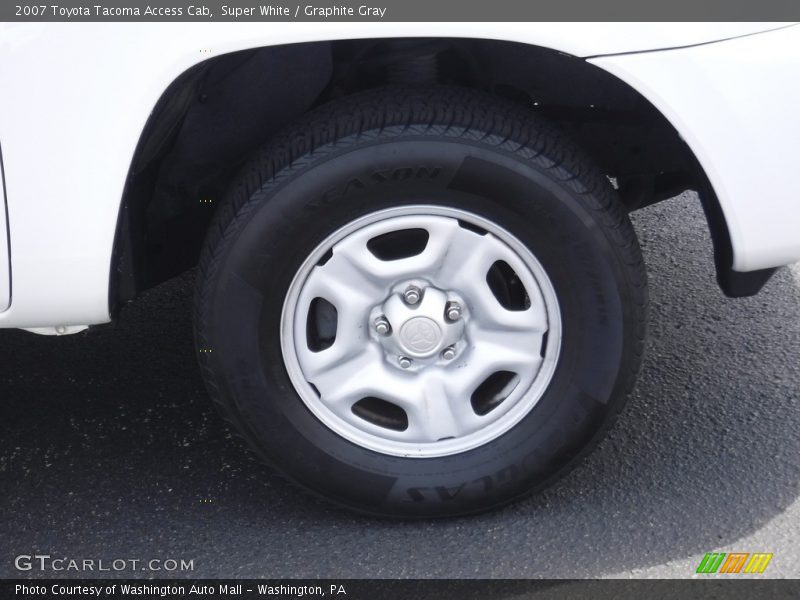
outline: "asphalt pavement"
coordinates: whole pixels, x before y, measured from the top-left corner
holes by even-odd
[[[632,215],[649,268],[651,297],[649,345],[639,384],[622,416],[599,448],[567,477],[542,494],[493,513],[445,521],[397,522],[353,515],[305,495],[260,464],[214,413],[196,366],[190,322],[191,273],[149,291],[124,308],[119,321],[73,336],[48,338],[21,331],[0,331],[0,576],[87,576],[92,572],[16,570],[15,556],[39,554],[76,559],[192,560],[194,571],[93,573],[98,576],[259,577],[692,577],[702,554],[712,551],[772,552],[775,556],[764,575],[800,577],[800,270],[782,269],[756,298],[727,300],[716,286],[706,225],[695,196],[687,194]]]

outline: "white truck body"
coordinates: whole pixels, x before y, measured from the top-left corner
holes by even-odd
[[[0,327],[28,328],[53,333],[69,333],[110,319],[109,285],[116,226],[131,161],[148,117],[165,89],[185,70],[211,57],[248,48],[322,40],[394,37],[461,37],[513,41],[548,48],[585,59],[628,83],[661,111],[688,144],[702,166],[720,202],[733,246],[733,269],[745,272],[784,265],[800,260],[800,184],[797,145],[800,138],[800,28],[791,24],[769,23],[720,24],[442,23],[264,23],[150,24],[122,23],[88,24],[25,23],[0,25],[0,128],[7,213],[0,209]]]

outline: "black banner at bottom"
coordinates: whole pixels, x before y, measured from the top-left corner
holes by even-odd
[[[772,600],[800,598],[800,580],[779,580],[716,578],[697,580],[411,580],[292,580],[180,580],[47,579],[33,580],[5,580],[0,583],[0,598],[38,598],[59,599],[210,598],[248,599],[267,598],[276,600],[325,598],[345,600],[417,600],[440,599],[489,600],[534,598],[540,600],[630,598],[654,600],[678,598],[684,600],[714,598],[730,600],[768,597]]]

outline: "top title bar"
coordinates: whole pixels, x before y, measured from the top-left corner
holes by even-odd
[[[529,21],[800,21],[800,0],[501,0],[364,0],[260,2],[243,0],[173,1],[150,3],[135,0],[107,1],[89,0],[84,2],[73,0],[50,2],[15,2],[0,4],[0,21],[54,22],[63,21],[94,22],[137,21],[141,22],[322,21],[371,21],[375,22],[422,21],[446,22]]]

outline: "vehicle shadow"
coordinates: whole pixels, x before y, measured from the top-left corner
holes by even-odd
[[[50,339],[19,331],[0,331],[0,576],[133,576],[135,572],[20,572],[13,567],[15,555],[36,553],[82,558],[193,559],[192,572],[147,572],[147,576],[222,577],[595,577],[667,562],[736,542],[781,513],[799,495],[800,413],[797,409],[800,386],[800,285],[787,270],[778,274],[759,297],[739,300],[725,299],[715,284],[706,225],[694,196],[687,194],[633,215],[651,274],[650,340],[640,380],[628,407],[599,449],[566,478],[542,494],[493,513],[445,521],[396,522],[352,515],[305,495],[260,464],[214,413],[202,385],[193,352],[190,316],[192,273],[150,290],[125,308],[118,322],[74,336]]]

